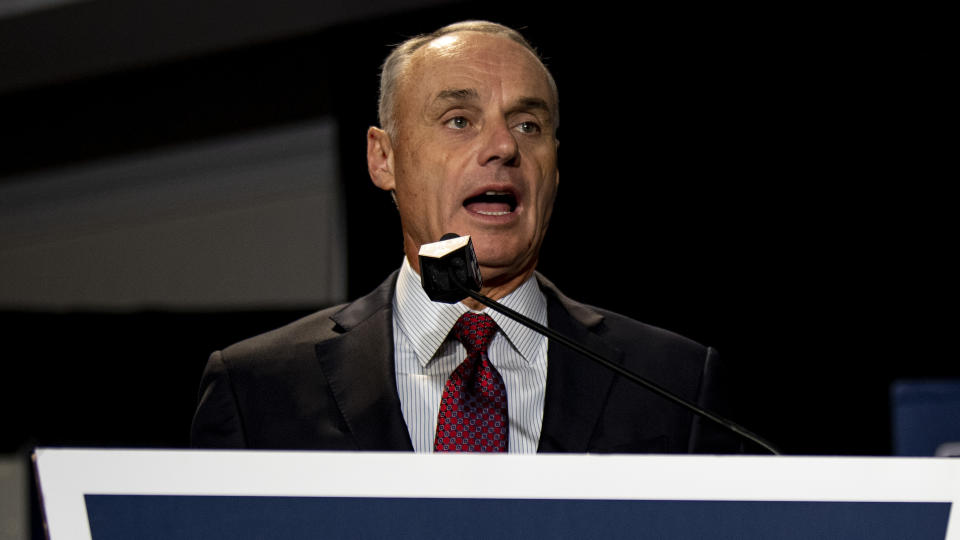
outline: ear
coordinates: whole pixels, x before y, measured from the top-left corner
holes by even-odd
[[[367,152],[368,170],[373,183],[381,189],[391,191],[395,189],[394,166],[394,158],[391,139],[388,134],[380,128],[370,127],[367,133]]]

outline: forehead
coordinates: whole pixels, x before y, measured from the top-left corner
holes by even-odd
[[[502,93],[505,99],[518,96],[538,97],[555,107],[554,98],[548,79],[546,69],[533,53],[520,44],[505,36],[471,31],[466,31],[442,36],[428,43],[414,53],[406,69],[403,93],[409,98],[428,98],[441,91],[474,88],[482,93],[489,92]]]

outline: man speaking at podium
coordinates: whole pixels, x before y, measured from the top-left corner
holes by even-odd
[[[193,446],[217,448],[454,451],[673,453],[730,451],[730,441],[685,410],[470,299],[454,304],[430,302],[420,283],[418,255],[421,245],[438,241],[446,232],[472,237],[486,295],[707,409],[722,407],[716,392],[717,358],[713,350],[676,335],[567,298],[535,269],[558,187],[558,93],[555,81],[532,47],[516,31],[494,23],[473,21],[454,24],[398,45],[387,58],[381,74],[379,114],[381,127],[368,129],[367,164],[374,184],[393,195],[401,219],[405,256],[402,267],[372,293],[350,304],[327,309],[271,332],[236,344],[211,355],[201,383],[201,397],[192,428]]]

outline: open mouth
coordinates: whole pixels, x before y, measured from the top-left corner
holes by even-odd
[[[464,201],[463,205],[468,211],[483,215],[492,216],[500,216],[509,214],[516,210],[517,204],[516,196],[512,193],[503,191],[487,191],[483,193],[469,198]]]

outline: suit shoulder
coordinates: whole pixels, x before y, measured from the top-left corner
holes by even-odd
[[[537,277],[550,305],[563,311],[563,316],[575,320],[589,331],[616,347],[628,352],[660,353],[675,356],[679,354],[703,358],[708,348],[695,341],[668,330],[644,323],[612,311],[578,302],[566,296],[550,281],[538,273]]]
[[[338,305],[315,312],[283,326],[243,340],[227,347],[220,352],[224,361],[235,368],[251,362],[257,363],[265,359],[275,360],[308,357],[313,357],[314,348],[318,343],[339,336],[337,324],[330,317],[342,309],[345,305]]]
[[[641,322],[608,310],[593,308],[603,315],[603,320],[593,329],[599,337],[620,351],[625,365],[634,371],[661,384],[689,400],[696,400],[702,389],[705,377],[716,371],[717,359],[716,351],[688,338],[668,330]]]
[[[381,314],[390,309],[397,272],[395,272],[376,289],[367,295],[355,301],[326,308],[276,329],[239,342],[222,350],[220,354],[224,363],[232,372],[255,366],[259,373],[272,373],[293,372],[293,368],[313,369],[316,365],[316,349],[319,344],[338,338],[351,329],[363,324],[377,314]]]
[[[671,331],[639,321],[615,312],[591,306],[591,308],[603,316],[603,320],[598,324],[595,330],[600,335],[619,341],[626,341],[633,346],[642,346],[653,351],[658,350],[668,353],[681,354],[689,354],[701,357],[706,353],[707,347],[691,339]]]

